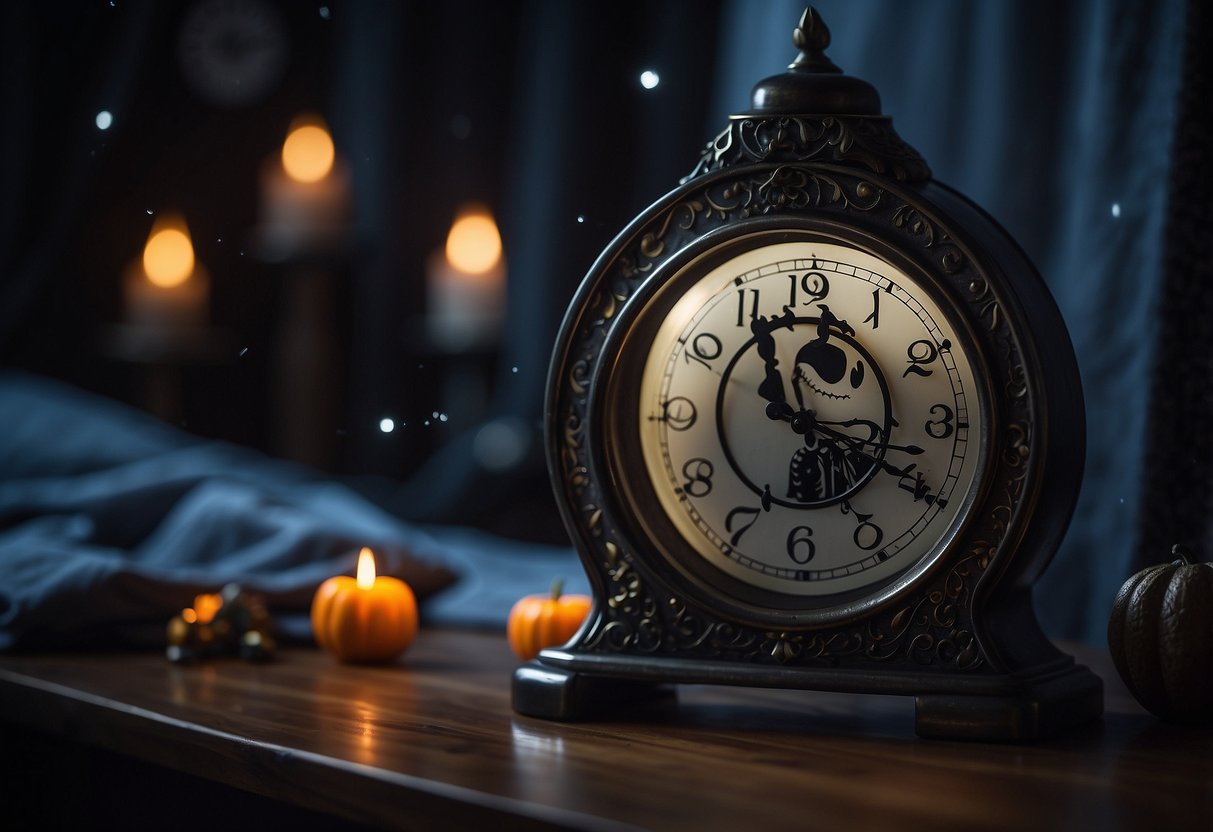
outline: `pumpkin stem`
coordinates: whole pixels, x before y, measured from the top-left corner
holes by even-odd
[[[1174,565],[1195,565],[1198,561],[1196,555],[1185,545],[1176,543],[1172,546],[1172,556],[1175,558]]]
[[[550,596],[553,601],[559,600],[562,594],[564,582],[563,578],[557,578],[553,580],[550,589]]]

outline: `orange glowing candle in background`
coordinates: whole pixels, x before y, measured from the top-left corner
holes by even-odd
[[[479,205],[469,205],[460,210],[451,228],[444,248],[432,254],[427,264],[428,327],[431,338],[443,348],[456,351],[494,344],[499,334],[505,304],[506,268],[500,232],[488,209]]]
[[[209,277],[206,271],[196,260],[191,238],[184,218],[178,215],[167,215],[155,221],[140,259],[128,265],[124,280],[124,301],[126,322],[144,327],[166,330],[178,330],[198,327],[206,324],[208,315]]]
[[[299,183],[315,183],[324,179],[332,169],[335,159],[335,150],[332,139],[323,123],[305,119],[296,121],[284,142],[281,155],[283,168],[289,177]]]
[[[270,249],[270,259],[278,259],[333,244],[345,232],[349,218],[351,190],[349,172],[336,152],[332,137],[323,119],[315,115],[301,115],[293,121],[279,153],[267,159],[261,172],[261,235],[263,243]]]
[[[359,663],[387,662],[393,660],[407,649],[415,637],[418,625],[418,616],[415,596],[407,584],[397,578],[377,575],[372,551],[364,546],[359,553],[356,577],[336,576],[321,584],[314,597],[311,612],[313,632],[318,644],[344,662]]]

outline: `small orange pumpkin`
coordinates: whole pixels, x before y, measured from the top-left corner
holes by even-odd
[[[1113,603],[1108,630],[1109,649],[1115,666],[1132,694],[1146,708],[1163,719],[1185,722],[1208,722],[1213,720],[1213,564],[1197,562],[1192,552],[1180,544],[1171,550],[1176,559],[1172,563],[1153,566],[1136,573],[1122,586]]]
[[[410,646],[417,632],[418,616],[416,599],[410,587],[399,579],[387,576],[375,577],[373,555],[365,547],[360,553],[356,578],[344,576],[330,578],[320,585],[314,597],[311,612],[313,632],[318,644],[343,662],[354,663],[386,662],[395,658]]]
[[[562,595],[563,581],[555,580],[548,595],[532,595],[522,598],[513,605],[508,618],[507,635],[510,646],[518,657],[525,661],[535,658],[542,649],[567,643],[575,634],[589,613],[592,599],[584,595]]]

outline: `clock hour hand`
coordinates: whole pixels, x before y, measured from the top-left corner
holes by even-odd
[[[755,316],[751,321],[751,330],[755,337],[756,349],[764,364],[764,377],[758,388],[759,395],[768,402],[766,412],[769,419],[790,421],[795,412],[787,402],[782,377],[778,369],[778,359],[776,355],[776,345],[772,332],[783,325],[790,329],[794,326],[795,314],[788,308],[783,315],[775,317]]]

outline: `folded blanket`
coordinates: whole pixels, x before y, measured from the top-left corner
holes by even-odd
[[[423,623],[502,628],[511,603],[523,594],[543,591],[555,575],[566,578],[572,591],[586,591],[585,575],[571,549],[513,542],[465,529],[413,526],[383,511],[348,489],[304,468],[223,443],[199,440],[131,409],[38,377],[0,372],[0,650],[97,647],[163,642],[163,624],[201,592],[214,592],[230,581],[263,595],[284,636],[309,637],[306,612],[316,585],[333,574],[352,574],[358,549],[368,545],[375,551],[378,571],[407,580],[421,600]]]

